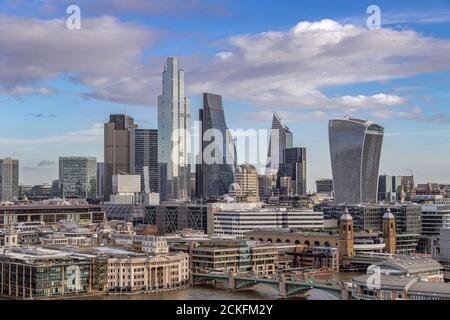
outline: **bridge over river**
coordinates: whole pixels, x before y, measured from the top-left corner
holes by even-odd
[[[305,293],[313,289],[321,290],[330,294],[339,300],[348,298],[347,294],[348,289],[345,283],[333,282],[324,282],[315,280],[314,278],[303,280],[294,279],[289,277],[282,276],[275,278],[268,278],[251,275],[247,275],[228,273],[218,274],[220,273],[191,273],[191,285],[199,284],[207,282],[222,282],[227,290],[237,290],[250,287],[257,285],[264,285],[275,289],[281,297],[285,297],[297,294]]]

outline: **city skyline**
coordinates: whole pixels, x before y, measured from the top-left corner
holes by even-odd
[[[375,121],[386,129],[379,174],[404,175],[412,169],[418,183],[430,181],[443,183],[450,180],[446,165],[450,156],[447,140],[449,136],[446,108],[448,99],[449,65],[449,22],[445,15],[449,10],[449,5],[441,1],[429,1],[427,11],[419,1],[402,4],[378,3],[382,11],[382,30],[366,30],[367,5],[346,3],[331,7],[306,1],[301,4],[290,2],[283,10],[270,1],[259,5],[257,14],[249,10],[256,4],[249,0],[240,12],[233,4],[208,2],[204,9],[214,7],[203,21],[192,25],[195,14],[168,26],[176,12],[167,11],[158,18],[144,10],[140,13],[130,10],[122,13],[112,6],[103,12],[81,1],[80,6],[85,20],[80,31],[89,36],[89,41],[82,41],[60,29],[58,23],[66,18],[65,9],[52,2],[53,10],[31,17],[23,13],[20,6],[15,8],[2,3],[1,24],[18,26],[13,38],[6,29],[0,40],[0,52],[8,59],[15,50],[23,50],[22,37],[31,26],[54,35],[64,47],[68,41],[76,41],[72,54],[56,61],[53,69],[45,69],[39,54],[26,58],[26,65],[43,67],[43,73],[28,74],[18,61],[0,75],[0,106],[9,117],[2,117],[0,129],[0,158],[11,157],[19,159],[21,167],[20,179],[23,184],[49,183],[57,177],[57,160],[60,155],[75,155],[92,156],[102,159],[103,125],[109,114],[125,113],[135,118],[142,128],[157,128],[156,99],[160,89],[161,64],[167,56],[179,56],[186,73],[186,95],[192,98],[192,114],[197,114],[203,92],[211,92],[223,96],[227,121],[230,128],[270,128],[271,114],[274,109],[294,134],[294,146],[308,148],[308,190],[313,190],[315,179],[331,177],[327,133],[328,119],[350,115]],[[128,58],[119,53],[112,55],[101,64],[98,58],[95,66],[81,58],[86,47],[90,47],[94,55],[105,56],[103,51],[95,45],[99,30],[106,28],[119,31],[120,36],[128,40]],[[42,39],[36,46],[46,55],[50,50],[60,54],[63,48],[49,40]],[[403,40],[415,48],[414,54],[399,45],[390,45],[388,39]],[[315,33],[320,33],[331,49],[325,48],[310,37]],[[309,40],[309,47],[325,54],[320,57],[298,42]],[[108,49],[114,50],[114,35],[109,35],[105,41]],[[333,66],[336,55],[349,63]],[[252,48],[268,52],[266,57],[258,55]],[[241,22],[247,16],[252,18],[252,26]],[[262,19],[259,15],[271,11],[270,19]],[[105,65],[116,64],[118,69],[106,70]],[[350,52],[344,48],[346,43],[353,43]],[[168,30],[170,37],[156,37]],[[343,67],[347,67],[346,76],[340,76]],[[278,77],[279,81],[269,81],[270,75]],[[19,40],[17,46],[11,45],[14,38]],[[216,18],[227,15],[227,22]],[[168,39],[182,40],[178,45]],[[278,65],[271,63],[273,57],[279,61]],[[373,56],[382,60],[374,64]],[[352,64],[362,71],[356,72]],[[230,29],[230,22],[237,26]],[[414,147],[420,146],[420,154]],[[284,50],[285,56],[277,48]]]

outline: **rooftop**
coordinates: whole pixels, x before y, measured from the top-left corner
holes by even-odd
[[[428,272],[438,271],[442,269],[442,265],[435,260],[430,258],[417,256],[407,256],[397,255],[390,259],[376,263],[375,266],[378,266],[387,270],[392,270],[403,273],[408,274],[415,274],[419,273]]]

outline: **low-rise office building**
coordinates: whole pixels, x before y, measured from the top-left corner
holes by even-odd
[[[305,230],[319,230],[324,228],[323,212],[315,212],[311,210],[290,209],[282,208],[261,208],[263,209],[240,210],[227,210],[219,211],[214,213],[214,235],[226,235],[233,236],[239,239],[244,239],[246,233],[253,230],[270,228],[274,229],[279,228],[287,228]]]
[[[181,288],[189,285],[189,256],[185,253],[172,253],[160,254],[153,256],[138,254],[130,252],[117,252],[107,259],[107,283],[106,290],[109,292],[126,293],[139,292],[148,292]]]
[[[275,246],[258,244],[253,241],[217,240],[209,240],[205,241],[200,241],[193,243],[189,246],[189,251],[192,261],[192,269],[202,271],[218,270],[226,272],[242,273],[249,272],[258,275],[269,275],[276,272],[276,263],[278,255],[278,251]]]
[[[46,224],[55,224],[62,220],[73,221],[84,224],[93,223],[98,223],[103,222],[105,216],[104,212],[100,206],[92,205],[13,205],[11,206],[4,206],[0,207],[0,228],[5,228],[11,225],[16,225],[22,222],[42,222]]]
[[[152,255],[145,253],[139,253],[111,247],[80,247],[76,248],[64,246],[49,248],[33,246],[34,247],[8,247],[0,257],[0,296],[16,299],[35,299],[68,296],[72,295],[103,294],[109,292],[121,293],[148,292],[181,288],[189,285],[189,256],[185,253],[171,253]]]
[[[115,244],[119,246],[125,246],[132,247],[134,250],[146,252],[152,254],[165,254],[169,252],[169,247],[167,241],[165,237],[148,236],[138,235],[116,234],[112,234],[112,238]]]
[[[68,252],[63,252],[56,250],[45,249],[41,247],[15,247],[13,248],[5,249],[0,257],[0,271],[1,277],[0,290],[0,294],[5,297],[17,299],[29,299],[55,297],[59,297],[67,295],[87,294],[95,290],[92,280],[92,275],[94,260],[94,256],[76,254]]]

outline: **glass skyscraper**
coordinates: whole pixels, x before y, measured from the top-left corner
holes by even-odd
[[[201,165],[197,166],[196,174],[197,186],[197,196],[204,199],[213,198],[219,198],[229,192],[229,186],[233,183],[236,164],[235,154],[236,152],[233,138],[226,124],[222,98],[220,95],[205,93],[203,95],[203,109],[199,109],[199,119],[201,123],[201,129],[200,140],[202,160],[201,158]],[[214,160],[212,164],[210,160]]]
[[[130,132],[130,174],[141,175],[141,191],[148,193],[153,192],[158,193],[158,131],[154,129],[132,129]]]
[[[161,200],[190,200],[190,165],[189,160],[191,144],[191,139],[190,130],[191,120],[190,99],[185,97],[184,72],[180,67],[178,59],[173,57],[169,57],[166,62],[162,76],[162,93],[158,98],[158,158]]]
[[[307,192],[306,160],[306,148],[295,147],[297,148],[287,148],[283,150],[283,163],[279,165],[278,178],[286,177],[290,177],[291,178],[293,193],[297,195],[305,195]]]
[[[279,165],[283,163],[283,153],[284,149],[293,147],[293,135],[291,131],[287,127],[283,125],[279,116],[274,112],[273,117],[272,125],[268,149],[268,155],[266,167],[266,174],[277,174],[279,167]]]
[[[97,194],[97,165],[96,158],[92,157],[59,157],[59,178],[62,189],[62,198],[96,198]]]
[[[7,158],[3,159],[0,159],[0,201],[8,201],[17,200],[19,196],[19,161],[14,159]]]
[[[378,179],[379,167],[384,131],[383,127],[370,121],[350,118],[342,119],[330,120],[329,125],[329,139],[331,160],[335,198],[335,203],[345,203],[352,204],[377,202]]]

